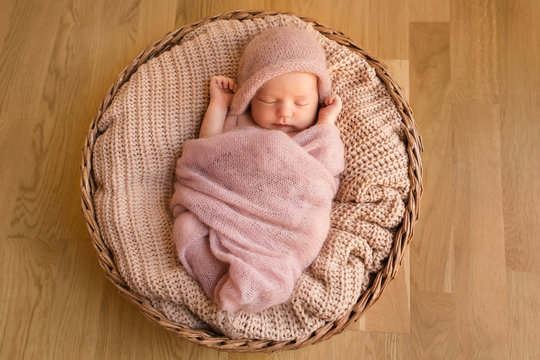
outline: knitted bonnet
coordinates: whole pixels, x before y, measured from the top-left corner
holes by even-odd
[[[229,114],[236,115],[243,113],[247,108],[251,100],[261,86],[269,80],[279,75],[290,72],[305,72],[312,73],[318,77],[318,83],[319,103],[323,102],[325,98],[331,94],[331,82],[326,65],[326,56],[324,50],[318,41],[306,31],[295,27],[286,26],[270,29],[254,37],[246,46],[240,59],[237,79],[238,89],[232,100]]]

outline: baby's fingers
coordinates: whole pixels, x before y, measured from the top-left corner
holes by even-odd
[[[217,80],[217,82],[220,88],[225,89],[227,89],[228,85],[228,84],[225,78],[221,77],[220,76]]]
[[[220,87],[225,90],[229,90],[232,92],[236,91],[235,90],[235,84],[233,79],[227,77],[221,76],[220,75],[217,79],[217,82]]]
[[[227,82],[227,88],[234,93],[236,90],[236,85],[233,79],[229,78],[226,78]]]
[[[338,94],[333,94],[325,98],[325,105],[328,106],[333,104],[337,105],[341,104],[341,99]]]
[[[325,98],[325,105],[327,106],[333,103],[334,100],[333,95],[331,95]]]

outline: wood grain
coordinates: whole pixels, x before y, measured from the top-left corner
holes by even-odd
[[[450,21],[450,0],[417,0],[409,2],[409,13],[410,11],[409,20],[412,22],[446,22]]]
[[[501,35],[499,41],[501,49],[506,49],[501,54],[501,71],[506,74],[502,89],[504,95],[501,110],[504,115],[502,127],[503,136],[502,141],[503,152],[502,159],[504,189],[503,194],[506,246],[506,264],[511,270],[540,273],[540,243],[539,239],[540,229],[540,191],[537,179],[540,175],[540,106],[540,74],[539,67],[540,49],[528,46],[529,42],[540,41],[540,37],[536,20],[540,14],[540,5],[531,2],[529,7],[512,4],[498,10],[506,15],[507,21],[500,24],[498,28]],[[525,37],[529,41],[522,41]]]
[[[411,297],[411,316],[413,319],[411,333],[411,343],[413,344],[410,359],[456,359],[460,358],[467,359],[458,347],[458,330],[456,326],[458,309],[455,294],[446,292],[420,291],[413,291]]]
[[[497,9],[495,1],[487,0],[480,1],[452,1],[450,5],[452,20],[450,24],[452,39],[451,68],[452,87],[451,95],[454,102],[464,102],[473,101],[485,103],[500,103],[500,88],[501,84],[499,68],[500,64],[500,51],[498,47]]]
[[[456,297],[459,309],[465,309],[457,314],[457,323],[460,330],[459,347],[467,354],[473,355],[478,352],[485,354],[489,358],[509,358],[507,345],[509,316],[506,277],[505,259],[503,215],[501,199],[502,190],[501,171],[501,155],[500,109],[497,105],[469,104],[457,104],[452,107],[452,115],[456,157],[455,161],[459,164],[456,170],[455,183],[456,189],[455,208],[460,209],[453,217],[455,256]]]
[[[295,2],[256,0],[208,1],[166,0],[158,2],[147,0],[110,1],[68,0],[60,2],[0,1],[0,277],[0,359],[122,359],[295,359],[532,359],[540,357],[540,261],[540,182],[540,48],[540,3],[534,0],[508,1],[422,0],[376,1],[360,0]],[[200,347],[151,324],[115,290],[99,267],[81,215],[78,184],[81,149],[92,116],[107,91],[125,65],[166,32],[208,16],[239,9],[291,11],[314,18],[343,32],[386,63],[410,100],[426,148],[423,156],[425,189],[417,230],[400,272],[376,304],[350,328],[324,342],[293,351],[273,354],[235,354]]]
[[[452,225],[454,193],[453,180],[453,153],[450,128],[450,105],[446,102],[450,78],[450,29],[447,23],[414,22],[410,24],[411,48],[410,52],[411,96],[411,104],[423,138],[425,150],[423,157],[425,195],[422,201],[422,220],[418,224],[415,245],[411,247],[412,257],[412,272],[424,274],[411,279],[414,287],[423,291],[449,292],[453,291],[453,248]]]
[[[511,334],[507,343],[509,347],[509,358],[516,359],[532,359],[540,357],[540,341],[538,335],[538,327],[536,326],[540,321],[540,288],[540,278],[537,273],[533,273],[508,271],[507,279],[508,291],[511,295],[509,298],[510,316],[509,332]]]

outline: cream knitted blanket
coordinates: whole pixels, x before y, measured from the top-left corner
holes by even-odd
[[[181,158],[177,161],[175,191],[170,205],[175,219],[173,235],[181,261],[188,273],[200,282],[207,295],[225,311],[260,311],[288,300],[300,275],[314,260],[328,234],[332,201],[337,191],[338,176],[344,169],[344,152],[338,129],[332,124],[318,124],[299,133],[292,138],[278,130],[266,130],[253,127],[235,130],[211,137],[193,140],[186,143]]]
[[[94,198],[97,219],[101,236],[113,254],[118,271],[132,290],[148,298],[156,309],[173,321],[194,328],[208,328],[232,338],[249,338],[283,340],[302,338],[323,325],[344,315],[364,292],[372,276],[382,268],[391,248],[396,226],[400,224],[409,187],[408,174],[408,157],[401,136],[401,118],[384,85],[362,57],[318,33],[308,24],[295,17],[281,15],[241,21],[218,21],[207,24],[186,35],[181,43],[144,64],[119,91],[98,124],[100,132],[93,151],[94,180],[97,188]],[[218,74],[235,77],[242,48],[253,36],[268,28],[287,24],[313,31],[325,50],[334,92],[343,98],[343,109],[336,123],[345,147],[345,169],[340,178],[340,185],[332,207],[329,233],[317,258],[302,274],[296,284],[292,297],[286,303],[253,313],[242,312],[230,313],[220,311],[197,282],[186,271],[178,259],[172,234],[174,218],[168,206],[173,190],[175,164],[188,140],[196,138],[209,99],[208,80]]]

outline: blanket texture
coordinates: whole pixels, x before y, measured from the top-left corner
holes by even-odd
[[[215,136],[188,141],[177,163],[175,190],[171,205],[175,220],[173,234],[180,260],[190,275],[199,281],[207,294],[225,311],[260,311],[288,300],[293,292],[295,282],[316,257],[328,233],[332,200],[336,193],[339,182],[338,175],[344,170],[344,149],[337,128],[332,124],[319,124],[305,130],[291,138],[282,131],[251,128],[239,129]]]
[[[187,34],[181,42],[140,66],[130,79],[120,90],[98,124],[100,134],[96,141],[92,158],[96,188],[94,199],[100,233],[114,257],[118,273],[126,282],[131,290],[147,298],[155,309],[172,321],[190,328],[203,328],[237,339],[266,339],[278,341],[306,338],[318,329],[345,316],[365,291],[374,275],[383,267],[390,251],[397,228],[402,221],[409,188],[408,157],[403,138],[401,116],[384,84],[362,56],[320,34],[308,23],[290,15],[277,15],[239,21],[227,20],[211,22]],[[212,75],[236,76],[240,56],[243,48],[251,38],[268,28],[286,25],[297,26],[312,32],[324,47],[334,90],[343,100],[343,109],[336,122],[345,148],[345,169],[340,176],[340,183],[332,208],[329,234],[317,258],[300,276],[290,300],[260,312],[222,312],[179,261],[172,235],[174,219],[170,210],[176,162],[188,142],[196,138],[209,101],[208,82]]]

